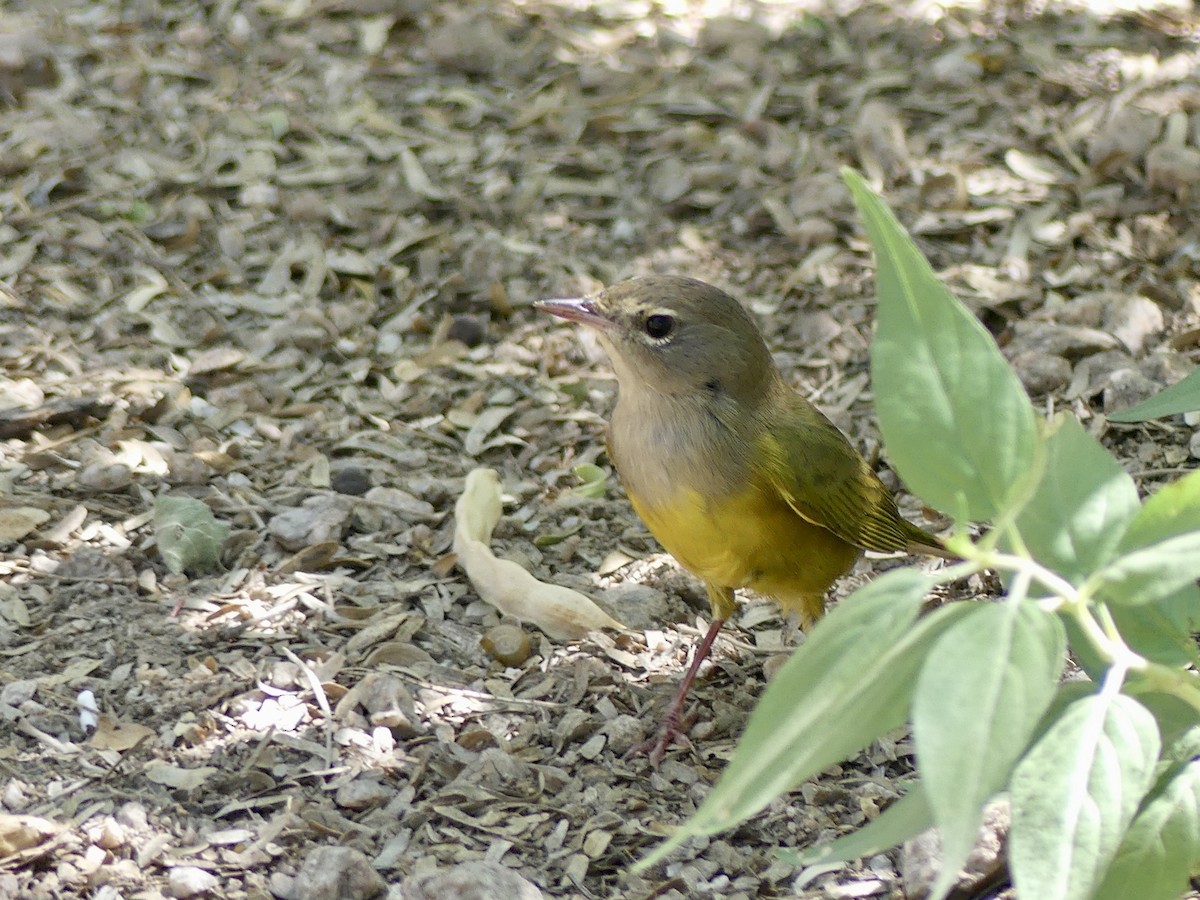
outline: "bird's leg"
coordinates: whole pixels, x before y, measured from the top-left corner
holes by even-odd
[[[716,638],[726,620],[735,609],[734,591],[729,588],[719,588],[709,585],[708,591],[714,618],[707,632],[696,647],[692,660],[666,712],[657,738],[635,746],[626,755],[626,759],[646,752],[655,768],[660,764],[671,744],[678,742],[689,745],[682,719],[684,709],[689,691],[704,661],[709,655]]]

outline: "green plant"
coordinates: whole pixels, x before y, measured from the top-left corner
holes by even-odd
[[[857,174],[843,171],[876,252],[879,310],[871,361],[880,426],[894,466],[914,494],[963,522],[987,522],[991,529],[975,543],[960,533],[948,543],[964,560],[932,576],[912,570],[891,571],[846,599],[822,621],[768,686],[725,773],[695,815],[641,865],[657,860],[690,836],[720,832],[749,817],[777,796],[911,720],[918,772],[906,795],[861,831],[806,854],[805,861],[847,859],[888,848],[935,824],[941,835],[945,864],[931,896],[944,898],[975,842],[983,807],[1001,793],[1011,800],[1010,866],[1019,897],[1046,900],[1178,898],[1200,858],[1200,701],[1192,628],[1200,614],[1200,473],[1194,473],[1140,502],[1134,483],[1107,451],[1071,416],[1041,422],[989,334],[942,284],[893,216]],[[951,604],[920,617],[920,601],[932,585],[986,569],[999,571],[1007,590],[1001,602]],[[1092,681],[1059,683],[1069,649]]]
[[[1200,370],[1195,370],[1178,382],[1128,409],[1108,415],[1110,421],[1125,423],[1141,422],[1151,419],[1200,410]]]

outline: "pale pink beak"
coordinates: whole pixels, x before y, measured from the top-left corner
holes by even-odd
[[[546,312],[563,319],[579,323],[602,330],[609,330],[613,325],[612,321],[598,312],[595,307],[593,300],[586,298],[576,298],[572,299],[550,299],[535,301],[533,305],[535,309]]]

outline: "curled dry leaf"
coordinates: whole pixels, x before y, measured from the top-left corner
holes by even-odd
[[[498,474],[492,469],[478,468],[468,474],[463,492],[456,504],[456,523],[454,549],[462,566],[482,599],[507,614],[536,626],[552,638],[558,640],[577,639],[596,629],[625,627],[605,613],[583,594],[567,588],[539,581],[515,562],[494,557],[488,545],[493,531],[501,515],[501,486]]]

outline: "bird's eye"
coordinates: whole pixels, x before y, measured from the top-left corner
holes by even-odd
[[[646,317],[643,328],[646,334],[651,338],[657,340],[665,339],[674,331],[676,323],[675,318],[668,314],[656,313]]]

